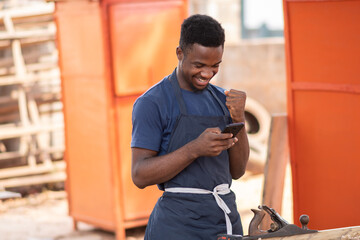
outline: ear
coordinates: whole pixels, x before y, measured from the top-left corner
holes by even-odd
[[[182,61],[184,57],[184,54],[181,48],[178,46],[176,49],[176,54],[179,61]]]

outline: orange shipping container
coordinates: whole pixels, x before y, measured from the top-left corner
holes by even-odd
[[[136,98],[152,85],[161,80],[165,75],[170,74],[177,64],[175,49],[178,44],[180,26],[187,13],[187,1],[182,0],[154,1],[128,1],[114,0],[92,1],[84,0],[72,1],[56,1],[55,17],[58,31],[57,35],[62,83],[62,95],[64,108],[66,147],[65,158],[67,165],[67,178],[66,187],[68,195],[70,215],[77,221],[82,221],[107,230],[116,231],[118,239],[125,239],[125,229],[146,224],[154,204],[161,193],[155,186],[140,190],[136,188],[131,179],[131,118],[132,106]]]
[[[290,152],[293,175],[294,219],[298,219],[301,214],[306,213],[311,217],[309,227],[313,229],[325,229],[360,225],[360,210],[358,206],[360,198],[360,146],[360,43],[360,0],[284,0],[285,32],[287,62],[289,134],[290,138]]]

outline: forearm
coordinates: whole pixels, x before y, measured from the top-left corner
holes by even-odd
[[[184,146],[180,148],[173,152],[160,156],[155,155],[144,158],[140,161],[133,162],[132,169],[132,174],[133,182],[140,188],[145,188],[146,186],[163,183],[170,180],[195,160],[197,156],[192,148],[192,144],[190,142]],[[134,155],[138,154],[133,150],[133,159],[135,159],[139,156],[134,156]]]
[[[229,156],[230,168],[230,172],[232,176],[233,179],[237,179],[244,175],[249,156],[249,144],[245,128],[243,128],[237,135],[238,140],[235,145],[228,150]]]
[[[227,133],[221,134],[220,128],[207,128],[200,136],[175,151],[165,155],[157,156],[157,152],[145,149],[137,148],[132,148],[132,175],[133,181],[140,189],[150,185],[162,183],[168,181],[173,178],[196,159],[202,156],[208,156],[212,157],[217,156],[223,151],[228,149],[234,144],[234,140],[231,138],[231,134]]]

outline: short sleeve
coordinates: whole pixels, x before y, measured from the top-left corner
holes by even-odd
[[[135,147],[147,149],[159,152],[161,144],[162,132],[162,127],[160,114],[159,107],[148,97],[143,96],[137,99],[133,107],[132,118],[133,129],[132,130],[132,136],[131,147]]]

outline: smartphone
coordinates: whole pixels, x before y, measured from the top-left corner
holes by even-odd
[[[221,132],[224,133],[232,133],[234,137],[235,136],[236,136],[240,130],[244,127],[244,122],[239,122],[241,123],[234,123],[226,125],[225,129]]]

